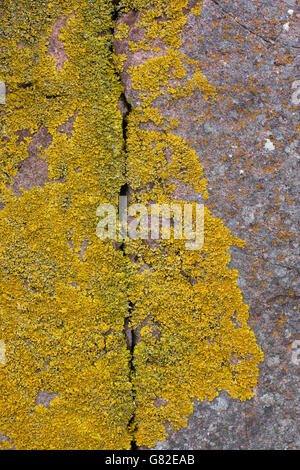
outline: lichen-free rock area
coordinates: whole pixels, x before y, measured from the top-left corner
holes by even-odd
[[[300,9],[297,0],[202,0],[132,0],[22,1],[4,0],[1,14],[0,81],[5,84],[5,96],[0,105],[1,146],[0,271],[0,449],[298,449],[300,340],[299,333],[299,200]],[[204,246],[198,250],[186,250],[183,240],[100,240],[96,233],[98,205],[109,203],[117,207],[120,194],[133,204],[204,203]]]

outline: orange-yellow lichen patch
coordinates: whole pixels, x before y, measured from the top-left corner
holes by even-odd
[[[87,1],[65,2],[57,1],[38,3],[27,1],[20,4],[7,0],[0,25],[5,34],[2,45],[5,49],[5,57],[1,64],[1,78],[8,86],[6,106],[1,108],[1,126],[3,130],[3,144],[0,157],[3,207],[0,223],[1,248],[0,338],[6,345],[6,363],[0,366],[0,430],[9,440],[1,440],[1,446],[23,449],[129,449],[132,437],[127,425],[132,416],[133,403],[129,371],[130,358],[123,331],[128,305],[127,295],[130,266],[122,253],[115,250],[111,243],[98,240],[95,233],[97,206],[103,202],[116,202],[123,179],[124,159],[121,115],[117,111],[117,103],[122,90],[113,65],[111,50],[112,2],[97,2],[93,5]],[[48,180],[42,187],[34,186],[14,197],[10,188],[17,173],[20,188],[23,182],[19,171],[21,162],[27,158],[31,147],[39,143],[41,127],[50,135],[47,146],[36,147],[36,155],[48,164]],[[59,38],[66,54],[63,66],[58,72],[56,59],[49,54],[48,41],[54,25],[61,24]],[[36,403],[38,394],[45,391],[55,397],[47,407]],[[65,133],[63,125],[73,118],[72,133]]]
[[[205,243],[200,251],[186,251],[183,242],[158,241],[155,245],[128,240],[123,251],[116,250],[112,242],[96,238],[96,207],[102,203],[116,204],[121,186],[127,181],[133,189],[133,199],[144,203],[176,201],[177,184],[187,185],[200,199],[208,196],[199,158],[187,142],[171,132],[179,125],[175,118],[167,118],[153,103],[158,96],[168,92],[172,101],[191,95],[197,90],[205,100],[213,99],[216,91],[201,73],[200,64],[185,57],[178,49],[182,43],[180,33],[186,21],[188,0],[123,0],[118,6],[140,10],[139,27],[145,31],[145,42],[133,45],[146,51],[156,38],[165,45],[156,51],[160,56],[130,70],[134,90],[141,93],[141,107],[130,112],[127,131],[127,173],[121,115],[117,108],[122,88],[116,72],[121,70],[126,57],[114,57],[111,50],[114,5],[112,0],[83,0],[40,2],[6,0],[1,22],[3,32],[0,48],[0,74],[8,89],[6,105],[0,109],[0,120],[3,136],[0,158],[2,208],[0,215],[0,342],[5,345],[5,362],[2,345],[0,373],[0,432],[8,437],[0,443],[1,448],[34,449],[129,449],[133,439],[140,445],[150,446],[166,435],[165,423],[170,422],[175,429],[185,425],[195,399],[212,399],[224,388],[232,397],[244,400],[251,397],[257,380],[258,365],[263,356],[247,323],[248,309],[236,284],[238,272],[228,269],[230,245],[243,245],[209,211],[205,209]],[[48,179],[41,185],[23,185],[19,173],[17,198],[12,189],[16,176],[30,152],[29,146],[38,143],[41,129],[45,129],[48,144],[35,147],[35,157],[47,163]],[[55,25],[59,25],[58,39],[64,52],[64,63],[57,69],[57,58],[49,53],[49,41]],[[133,352],[127,349],[124,327],[125,319],[140,335]],[[125,40],[130,30],[120,25],[119,40]],[[45,407],[38,398],[42,392],[52,398]],[[64,132],[64,125],[72,119],[72,132]],[[144,128],[149,121],[157,128],[150,132]],[[186,80],[187,67],[194,69],[191,78]],[[185,78],[184,88],[177,86]]]
[[[238,271],[226,267],[230,260],[229,249],[231,245],[243,246],[243,242],[232,236],[221,220],[213,217],[209,210],[205,208],[204,225],[204,245],[201,250],[187,251],[183,241],[127,242],[126,251],[135,262],[135,280],[131,285],[130,296],[133,307],[130,327],[139,332],[138,343],[134,349],[132,380],[136,403],[135,416],[132,424],[137,444],[151,446],[166,436],[166,422],[175,430],[187,424],[187,418],[193,410],[192,402],[196,400],[213,399],[224,389],[234,398],[245,400],[251,398],[257,381],[259,362],[263,360],[263,353],[257,345],[254,334],[247,324],[248,306],[243,303],[242,293],[237,286]],[[168,49],[136,66],[127,68],[135,98],[141,103],[139,108],[133,108],[128,118],[126,146],[127,152],[127,181],[132,189],[131,200],[146,204],[184,202],[177,200],[176,189],[188,185],[193,196],[200,200],[208,197],[200,159],[185,140],[173,134],[170,128],[166,129],[166,117],[159,99],[168,100],[168,106],[174,100],[180,100],[197,92],[206,102],[215,99],[216,90],[201,73],[199,62],[190,60],[178,48],[181,43],[179,32],[185,21],[178,23],[170,12],[173,8],[183,16],[183,2],[172,1],[167,4],[153,1],[148,8],[140,4],[135,5],[140,11],[139,27],[145,30],[145,37],[149,42],[158,37],[163,43],[167,39],[162,33],[160,18],[164,18],[164,31],[176,32],[176,41],[168,37]]]

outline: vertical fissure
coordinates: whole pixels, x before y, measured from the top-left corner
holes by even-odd
[[[132,385],[132,398],[134,407],[132,415],[128,423],[128,429],[132,435],[131,446],[131,450],[136,450],[137,448],[135,437],[135,417],[136,395],[136,391],[134,385],[135,366],[134,363],[134,351],[136,343],[136,332],[131,326],[132,315],[133,313],[134,305],[129,299],[128,304],[128,308],[127,315],[124,319],[124,335],[127,347],[130,354],[129,364],[129,379]],[[123,147],[125,158],[124,172],[125,182],[121,187],[119,192],[119,196],[125,196],[129,197],[130,191],[130,187],[126,181],[127,173],[127,150],[126,146],[127,140],[127,130],[128,116],[131,111],[131,104],[128,102],[124,93],[122,93],[119,98],[119,104],[122,117]],[[119,4],[119,0],[113,0],[114,9],[112,16],[113,21],[116,22],[120,14],[121,10],[118,6]],[[124,240],[117,248],[122,251],[124,256],[126,256],[126,244]]]
[[[125,317],[124,322],[124,332],[128,349],[130,353],[129,368],[129,374],[130,380],[132,384],[134,383],[135,367],[134,362],[134,351],[136,343],[136,333],[134,329],[130,325],[133,310],[134,306],[132,302],[129,302],[128,313],[127,317]],[[132,434],[131,450],[137,450],[137,447],[135,439],[135,411],[133,411],[132,415],[128,423],[128,428]],[[136,406],[136,391],[133,385],[132,391],[132,396],[134,407]]]
[[[124,335],[126,340],[127,348],[130,354],[129,365],[129,378],[132,385],[132,396],[134,408],[135,410],[136,402],[136,391],[134,385],[135,368],[134,361],[134,351],[136,343],[136,334],[135,330],[131,326],[131,322],[134,306],[134,305],[130,300],[128,303],[128,313],[124,320]],[[127,124],[127,118],[131,108],[129,104],[126,100],[125,95],[122,95],[121,98],[123,103],[126,107],[126,112],[123,116],[123,136],[125,159],[125,168],[124,172],[126,181],[127,170],[126,161]],[[128,423],[128,428],[132,434],[131,450],[136,450],[137,448],[135,438],[135,412],[133,411],[132,415]],[[126,182],[120,189],[119,195],[129,197],[130,193],[130,187]],[[126,243],[124,240],[119,247],[119,248],[123,253],[126,257]]]

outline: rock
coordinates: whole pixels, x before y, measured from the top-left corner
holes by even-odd
[[[210,196],[207,205],[231,229],[233,234],[247,240],[245,249],[231,248],[231,266],[239,271],[244,300],[250,305],[249,321],[265,354],[265,361],[260,367],[260,377],[254,398],[243,403],[226,397],[226,404],[219,397],[213,405],[206,401],[197,404],[186,429],[170,434],[165,442],[158,442],[155,449],[185,449],[188,442],[188,449],[293,449],[297,447],[297,425],[295,409],[299,408],[298,390],[299,382],[295,365],[291,360],[290,343],[298,337],[299,325],[298,309],[299,289],[297,232],[299,220],[298,194],[299,184],[296,169],[299,165],[298,142],[296,127],[299,123],[297,68],[299,64],[297,19],[300,11],[295,2],[288,2],[296,8],[287,11],[286,4],[280,0],[251,2],[245,0],[228,2],[204,0],[200,18],[190,13],[183,28],[180,52],[201,62],[201,69],[210,84],[217,87],[217,101],[207,102],[196,93],[178,102],[169,100],[166,94],[158,97],[153,104],[164,117],[178,119],[178,127],[172,132],[188,141],[199,157],[207,178]],[[136,44],[143,39],[143,30],[137,25],[141,13],[129,12],[117,21],[130,26],[127,40],[115,41],[116,54],[126,54],[121,77],[127,99],[133,107],[140,107],[140,91],[133,86],[130,67],[136,67],[166,52],[163,44],[155,43],[161,50],[135,51],[128,46],[129,40]],[[266,402],[272,406],[272,412],[265,415]],[[182,88],[191,71],[179,82]],[[282,431],[286,426],[290,428],[289,436]],[[290,336],[286,338],[284,326],[288,328]],[[143,128],[152,129],[148,123]]]

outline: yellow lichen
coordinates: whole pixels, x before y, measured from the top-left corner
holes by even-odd
[[[230,260],[229,249],[232,245],[243,246],[244,242],[232,236],[229,230],[205,208],[204,225],[204,246],[199,251],[187,251],[183,241],[166,240],[147,243],[140,240],[127,242],[126,251],[135,261],[135,279],[130,288],[131,301],[134,306],[131,317],[131,327],[140,333],[139,340],[134,350],[134,361],[133,388],[136,402],[135,417],[132,424],[137,444],[151,446],[166,436],[165,423],[170,423],[173,430],[185,425],[193,409],[192,402],[205,399],[213,400],[221,390],[225,390],[234,398],[245,400],[251,398],[257,381],[259,362],[263,360],[263,353],[257,345],[253,333],[247,324],[248,306],[243,303],[242,294],[236,283],[238,272],[227,267]],[[197,195],[198,200],[205,200],[208,196],[200,160],[189,144],[165,126],[164,103],[176,106],[176,102],[194,94],[209,102],[216,98],[216,90],[201,73],[198,61],[188,59],[178,48],[182,41],[177,35],[180,28],[171,11],[182,11],[183,3],[174,1],[168,2],[168,7],[162,2],[153,2],[153,6],[144,9],[140,6],[141,16],[138,25],[146,30],[145,37],[149,42],[158,37],[165,43],[165,37],[156,21],[157,17],[165,15],[164,30],[174,31],[174,40],[168,39],[167,43],[170,47],[163,53],[136,66],[127,68],[136,97],[141,104],[139,108],[133,108],[128,118],[126,147],[127,151],[127,180],[132,190],[132,201],[147,204],[160,203],[185,203],[177,200],[176,187],[183,187],[187,194]],[[200,3],[194,12],[199,14]],[[146,122],[151,130],[147,130]]]
[[[5,346],[5,363],[0,366],[0,432],[8,438],[0,442],[0,448],[35,449],[129,449],[133,439],[140,445],[151,445],[166,435],[164,424],[169,421],[176,430],[185,423],[193,408],[191,400],[213,399],[220,390],[227,390],[232,397],[243,400],[252,397],[258,374],[257,366],[263,356],[247,323],[248,309],[236,284],[237,271],[228,269],[229,247],[234,244],[243,245],[209,211],[205,209],[205,244],[200,251],[185,251],[183,241],[164,241],[152,246],[139,240],[126,242],[125,251],[116,250],[112,242],[96,238],[96,207],[103,203],[117,204],[120,189],[126,180],[133,189],[133,200],[147,203],[176,201],[175,188],[181,183],[204,199],[208,196],[199,158],[187,142],[171,132],[180,124],[175,119],[163,116],[154,101],[168,92],[170,101],[188,96],[197,91],[208,101],[214,98],[216,91],[203,76],[197,61],[191,61],[177,50],[181,44],[180,32],[186,21],[187,0],[123,0],[119,5],[140,10],[139,26],[145,31],[145,41],[135,46],[147,50],[157,38],[168,48],[155,48],[160,55],[129,71],[134,90],[140,92],[141,108],[131,110],[128,120],[127,165],[125,159],[121,114],[116,109],[123,90],[116,72],[123,70],[124,55],[115,58],[111,51],[114,6],[112,0],[83,0],[40,2],[6,0],[1,21],[0,73],[9,90],[0,117],[3,139],[0,158],[2,210],[0,216],[1,257],[0,314],[0,340]],[[48,164],[48,182],[14,195],[14,180],[30,152],[30,147],[41,128],[50,135],[48,144],[36,150],[37,156]],[[49,42],[55,22],[65,18],[58,38],[64,47],[66,59],[61,69],[57,71],[57,58],[49,53]],[[127,348],[124,331],[124,319],[130,317],[130,327],[140,332],[140,342],[135,346],[133,357]],[[40,390],[52,395],[48,408],[37,401]],[[74,125],[70,136],[59,130],[70,118]],[[119,25],[119,39],[126,40],[129,28]],[[148,131],[143,127],[150,121],[156,130]],[[193,68],[192,79],[186,79],[188,66]]]
[[[115,110],[122,90],[112,62],[111,46],[112,2],[41,2],[24,1],[19,4],[6,0],[0,24],[3,31],[1,79],[8,85],[6,105],[1,114],[1,125],[5,132],[1,152],[2,200],[5,206],[0,220],[1,252],[0,338],[6,344],[6,364],[0,368],[0,432],[10,440],[1,440],[1,447],[14,446],[18,449],[129,449],[132,437],[128,427],[133,408],[129,366],[129,356],[123,331],[124,319],[128,311],[127,291],[130,268],[128,261],[109,243],[96,238],[96,207],[103,202],[116,203],[120,188],[124,181],[124,159],[121,115]],[[38,149],[38,157],[47,162],[49,182],[42,187],[35,187],[18,197],[13,196],[11,186],[23,160],[28,157],[28,147],[40,128],[46,129],[51,138],[48,147]],[[56,59],[48,54],[49,42],[55,20],[69,18],[59,36],[68,58],[60,72],[56,70]],[[48,408],[36,402],[39,390],[57,395]],[[74,122],[71,137],[57,129],[71,118]],[[28,136],[21,142],[19,131],[25,130]]]
[[[115,31],[115,38],[121,40],[128,37],[128,33],[130,29],[130,26],[124,23],[120,23]]]

